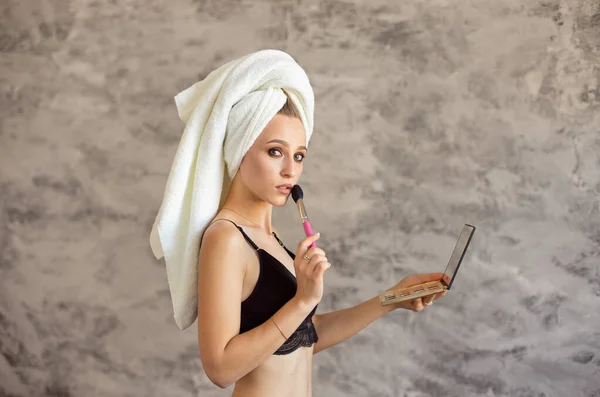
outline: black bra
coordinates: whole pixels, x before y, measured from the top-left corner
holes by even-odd
[[[215,220],[226,220],[234,224],[243,235],[246,240],[257,252],[259,256],[260,272],[255,288],[248,297],[241,304],[241,312],[240,333],[246,332],[264,323],[295,295],[297,288],[297,280],[287,267],[266,251],[258,247],[246,234],[242,228],[229,219],[222,218]],[[303,321],[300,325],[274,354],[279,355],[290,354],[301,346],[310,347],[319,340],[312,320],[317,308],[318,304]],[[296,255],[287,249],[274,232],[274,237],[294,260]]]

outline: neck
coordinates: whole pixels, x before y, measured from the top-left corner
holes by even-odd
[[[271,224],[272,222],[272,210],[273,206],[267,202],[243,195],[236,194],[234,190],[231,189],[221,209],[224,210],[231,210],[243,219],[249,224],[253,226],[261,226],[269,235],[273,232]]]

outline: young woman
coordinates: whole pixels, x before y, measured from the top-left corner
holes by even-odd
[[[289,189],[282,189],[281,185],[293,186],[299,182],[306,154],[306,134],[297,110],[289,99],[284,106],[270,121],[245,155],[224,202],[202,235],[198,264],[198,338],[201,360],[206,374],[213,383],[222,388],[235,384],[232,397],[311,397],[312,355],[347,339],[383,315],[398,308],[419,312],[443,295],[425,297],[395,305],[382,306],[377,296],[357,306],[339,311],[317,315],[315,311],[323,295],[323,275],[331,267],[322,248],[308,246],[319,238],[318,234],[303,239],[292,253],[280,242],[278,232],[272,225],[272,207],[285,205],[289,198]],[[441,278],[441,274],[410,275],[393,287],[403,287]]]

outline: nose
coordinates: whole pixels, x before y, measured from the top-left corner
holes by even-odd
[[[283,162],[282,174],[288,177],[294,177],[296,174],[296,168],[298,165],[293,158],[294,157],[287,157]]]

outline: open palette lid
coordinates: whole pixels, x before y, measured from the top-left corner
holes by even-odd
[[[458,239],[449,261],[440,282],[445,285],[449,291],[457,274],[470,242],[477,227],[467,224],[465,224]]]

